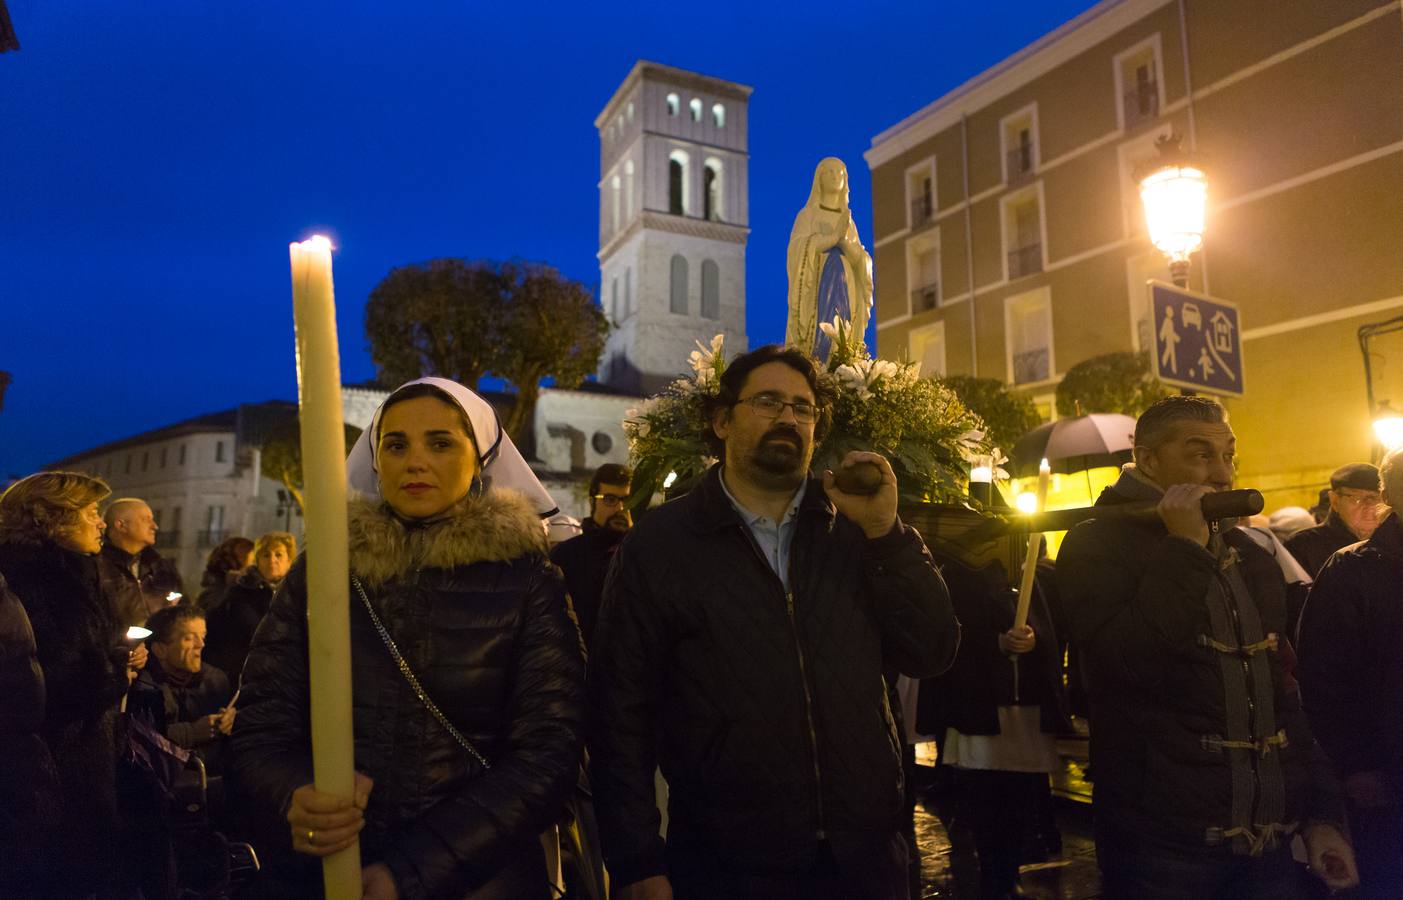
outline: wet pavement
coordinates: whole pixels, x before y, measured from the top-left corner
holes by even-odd
[[[1101,896],[1092,831],[1089,784],[1084,780],[1083,755],[1065,747],[1063,771],[1054,774],[1055,817],[1061,834],[1062,852],[1021,868],[1020,883],[1027,896],[1042,900],[1084,900]],[[921,856],[921,900],[979,900],[978,862],[970,838],[958,829],[953,845],[947,826],[951,819],[950,794],[940,788],[931,768],[920,766],[917,784],[921,786],[916,812],[916,837]]]

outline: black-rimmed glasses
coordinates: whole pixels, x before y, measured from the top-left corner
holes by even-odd
[[[778,418],[786,407],[792,408],[796,421],[805,424],[811,424],[817,422],[818,410],[815,405],[806,401],[786,402],[769,395],[758,395],[742,399],[738,402],[748,404],[756,414],[764,418],[773,419]]]

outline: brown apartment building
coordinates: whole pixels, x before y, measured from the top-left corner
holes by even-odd
[[[1133,172],[1162,134],[1174,131],[1201,158],[1210,182],[1204,251],[1194,256],[1190,288],[1236,303],[1241,312],[1245,396],[1228,403],[1239,439],[1241,483],[1266,491],[1268,508],[1311,503],[1333,467],[1369,457],[1374,448],[1358,328],[1403,315],[1403,1],[1365,0],[1108,0],[875,137],[866,158],[872,171],[878,350],[883,357],[920,359],[926,371],[997,377],[1027,390],[1051,417],[1053,392],[1063,372],[1081,360],[1113,351],[1151,349],[1147,279],[1170,280],[1166,264],[1147,239]],[[1403,410],[1403,331],[1373,342],[1375,398]]]

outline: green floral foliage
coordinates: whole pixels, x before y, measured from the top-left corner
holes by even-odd
[[[813,455],[814,470],[834,467],[850,450],[872,450],[883,454],[891,461],[903,500],[957,503],[964,501],[969,462],[976,455],[989,455],[997,463],[1003,459],[985,436],[984,424],[952,390],[937,380],[920,378],[917,364],[870,359],[864,345],[850,335],[844,321],[820,326],[834,341],[825,375],[836,390],[832,429]],[[706,417],[709,401],[718,394],[725,363],[722,335],[717,335],[708,346],[699,343],[689,359],[694,374],[680,378],[627,414],[624,426],[629,440],[634,477],[632,503],[641,505],[675,473],[676,483],[687,484],[715,462],[703,437],[711,427]]]
[[[1067,417],[1095,413],[1122,413],[1136,418],[1155,402],[1172,393],[1152,375],[1150,358],[1147,353],[1117,352],[1090,358],[1075,365],[1066,372],[1056,390],[1056,405],[1059,416]]]
[[[983,378],[965,375],[953,375],[942,378],[943,382],[955,392],[967,406],[978,414],[985,423],[990,439],[999,446],[1010,447],[1026,433],[1042,423],[1035,404],[1028,396],[1011,390],[1007,384],[995,378]]]

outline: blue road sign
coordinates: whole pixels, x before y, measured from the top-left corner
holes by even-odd
[[[1241,342],[1241,325],[1237,307],[1227,302],[1158,281],[1150,281],[1152,318],[1155,340],[1153,356],[1155,375],[1166,384],[1213,394],[1241,396],[1244,390]]]

